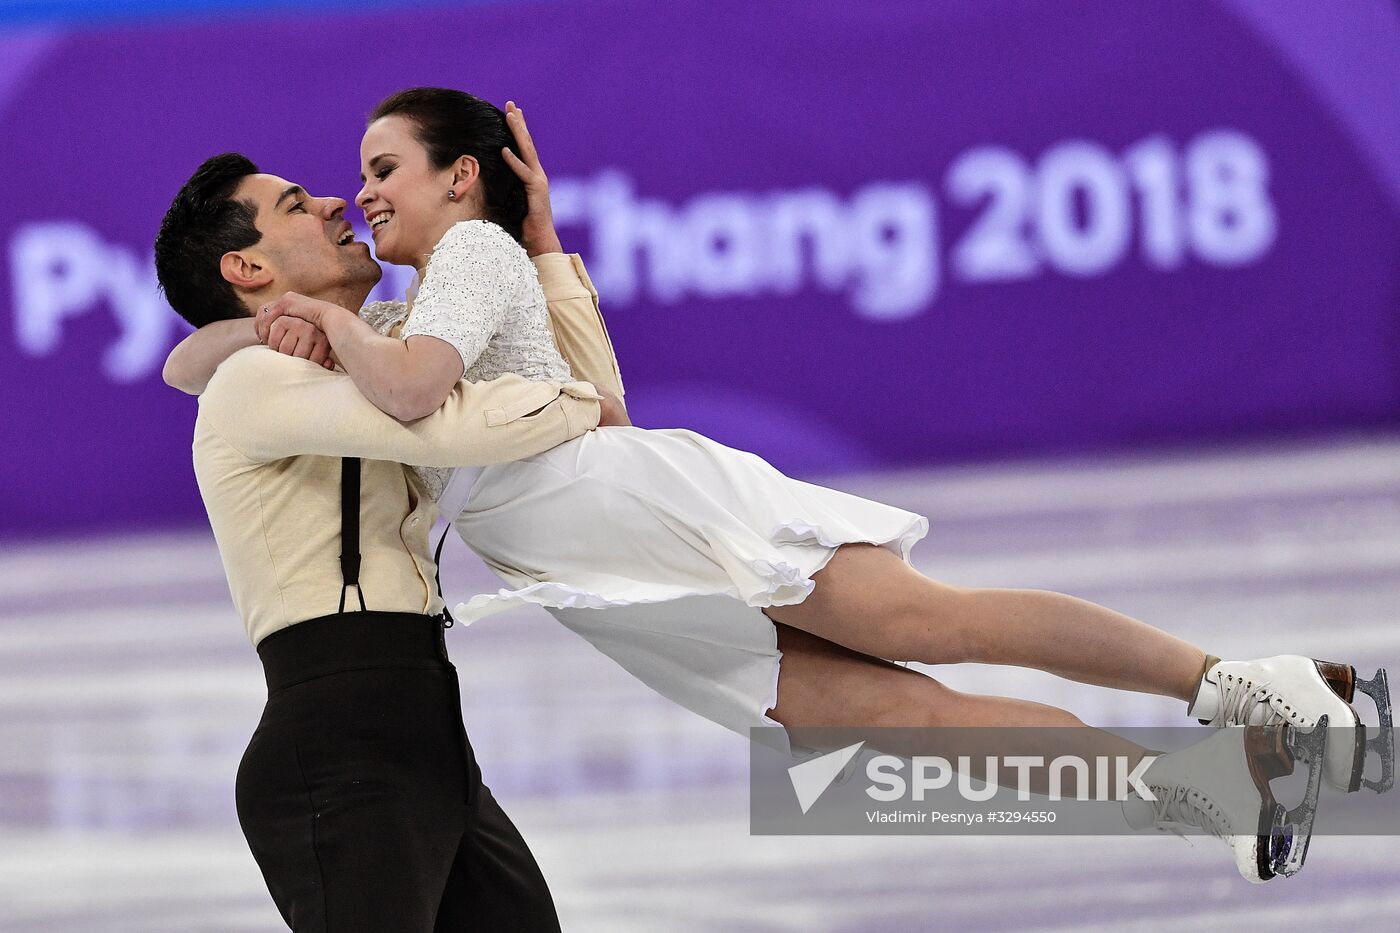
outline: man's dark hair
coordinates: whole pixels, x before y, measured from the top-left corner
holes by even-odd
[[[221,275],[220,262],[224,254],[258,244],[262,236],[255,226],[256,208],[254,202],[233,200],[232,195],[242,179],[259,171],[254,163],[239,153],[224,153],[207,159],[181,188],[164,217],[155,242],[155,262],[158,280],[172,309],[197,328],[213,321],[246,317],[249,312],[230,283]]]
[[[502,148],[507,147],[518,156],[519,150],[502,111],[488,102],[465,92],[441,88],[423,87],[401,91],[383,100],[370,115],[370,123],[387,116],[398,115],[408,119],[415,127],[415,136],[427,151],[430,163],[437,169],[447,168],[463,155],[473,156],[478,161],[488,220],[498,224],[519,242],[528,208],[524,185],[501,155]]]

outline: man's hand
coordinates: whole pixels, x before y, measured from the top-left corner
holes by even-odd
[[[528,211],[523,223],[522,237],[525,248],[531,257],[552,252],[562,252],[562,247],[553,223],[547,176],[542,168],[522,111],[513,101],[507,101],[506,118],[521,154],[517,157],[507,146],[502,151],[503,159],[521,179],[526,190]]]
[[[271,348],[283,354],[306,359],[329,370],[335,369],[330,343],[324,333],[315,326],[303,320],[283,315],[272,323],[266,343]]]
[[[306,359],[328,369],[335,369],[330,342],[320,327],[322,317],[328,310],[345,311],[338,306],[290,292],[270,304],[263,307],[255,317],[255,326],[260,342],[281,353]]]
[[[615,426],[632,426],[622,401],[617,396],[602,390],[598,390],[602,398],[600,402],[600,417],[598,427]]]

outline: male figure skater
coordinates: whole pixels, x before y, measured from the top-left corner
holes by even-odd
[[[593,428],[605,412],[592,385],[531,382],[510,376],[480,384],[459,383],[441,411],[407,425],[367,402],[348,377],[311,362],[251,345],[224,361],[201,396],[193,447],[195,471],[237,608],[265,667],[269,704],[240,766],[236,787],[240,823],[282,917],[300,931],[558,930],[558,921],[546,883],[522,838],[483,784],[462,726],[455,668],[448,662],[442,635],[443,607],[428,539],[436,507],[401,463],[442,467],[504,461],[533,455]],[[206,161],[174,198],[156,241],[157,274],[171,306],[194,324],[247,315],[274,298],[291,290],[358,309],[381,274],[365,244],[354,242],[341,199],[315,197],[283,179],[261,173],[243,156],[225,154]],[[556,254],[538,263],[547,298],[579,286],[566,257]],[[585,316],[574,333],[583,355],[612,356],[599,324]]]

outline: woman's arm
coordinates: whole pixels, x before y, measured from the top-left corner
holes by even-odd
[[[548,253],[562,253],[563,249],[554,224],[547,179],[521,109],[512,101],[507,101],[506,119],[520,151],[519,157],[507,147],[502,148],[502,157],[524,184],[527,197],[527,214],[522,225],[522,241],[530,257]]]
[[[252,317],[214,321],[200,328],[180,342],[170,353],[162,371],[162,377],[166,384],[190,395],[198,395],[203,392],[218,365],[235,352],[261,342]],[[269,332],[268,345],[283,353],[304,358],[330,369],[334,367],[327,338],[312,325],[296,318],[287,318]]]
[[[312,323],[324,331],[342,367],[374,406],[402,421],[412,421],[436,411],[499,329],[527,267],[516,242],[497,225],[477,221],[457,224],[445,233],[432,252],[410,314],[398,339],[382,336],[356,315],[333,304],[290,292],[261,309],[257,317],[258,332],[265,335],[276,322],[290,316]]]
[[[450,397],[463,372],[459,350],[446,342],[427,335],[414,335],[404,341],[379,335],[367,323],[340,306],[290,293],[267,307],[259,316],[308,323],[323,331],[360,393],[380,410],[401,421],[415,421],[437,412]],[[598,426],[631,425],[620,398],[600,389]],[[437,395],[438,387],[447,386],[440,399]]]
[[[507,101],[506,118],[521,154],[517,156],[507,147],[501,154],[524,184],[527,197],[527,212],[522,231],[523,243],[534,264],[545,296],[556,346],[569,363],[576,378],[591,381],[610,402],[612,410],[605,413],[605,423],[629,425],[619,368],[598,307],[598,297],[578,257],[565,255],[553,221],[548,182],[522,111],[513,101]]]
[[[427,335],[413,335],[405,341],[381,335],[354,313],[338,305],[289,292],[260,310],[257,321],[258,334],[271,333],[279,322],[293,319],[322,331],[338,361],[365,397],[379,409],[402,421],[416,420],[439,409],[464,371],[464,363],[457,349],[447,342]]]

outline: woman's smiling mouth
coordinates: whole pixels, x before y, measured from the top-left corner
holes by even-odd
[[[373,235],[391,220],[394,214],[392,210],[380,212],[367,219]]]

